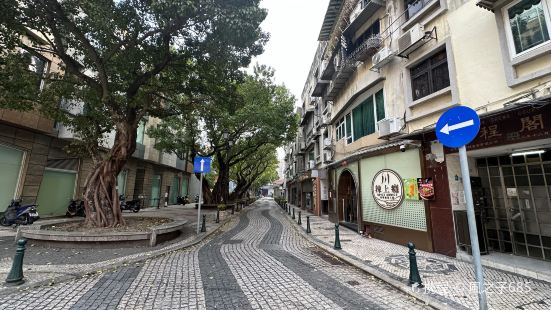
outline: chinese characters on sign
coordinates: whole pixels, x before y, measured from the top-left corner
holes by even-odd
[[[478,136],[466,148],[470,150],[483,148],[516,142],[540,139],[551,135],[551,106],[546,106],[542,108],[534,108],[512,111],[485,118],[481,120],[481,127]]]
[[[389,169],[380,170],[374,177],[372,184],[372,194],[375,201],[380,207],[389,210],[398,207],[402,202],[404,198],[404,185],[402,179],[398,173]]]

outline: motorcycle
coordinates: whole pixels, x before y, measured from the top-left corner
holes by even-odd
[[[67,208],[66,216],[69,217],[77,216],[84,217],[86,216],[85,211],[84,205],[84,201],[82,200],[71,200],[71,202]]]
[[[188,195],[187,195],[183,197],[181,196],[177,196],[177,203],[183,205],[189,204],[190,203]]]
[[[130,210],[135,213],[139,212],[139,211],[141,207],[141,200],[139,199],[131,200],[127,201],[125,197],[126,196],[121,195],[119,198],[120,202],[121,211],[128,210]]]
[[[10,226],[14,224],[19,225],[26,225],[31,224],[35,221],[39,219],[39,216],[36,207],[38,205],[34,204],[21,205],[21,199],[14,199],[7,208],[5,212],[3,217],[0,218],[0,225],[5,226]]]

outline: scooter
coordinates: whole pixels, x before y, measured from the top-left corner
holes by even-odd
[[[71,202],[67,208],[66,216],[69,217],[77,216],[84,217],[86,216],[85,211],[84,205],[84,201],[82,200],[71,200]]]
[[[19,225],[26,225],[31,224],[40,218],[36,209],[37,205],[35,204],[21,205],[21,199],[14,199],[7,208],[5,212],[3,217],[0,218],[0,225],[4,226]]]
[[[119,199],[120,201],[120,203],[121,211],[128,210],[130,210],[135,213],[139,212],[139,211],[141,207],[141,200],[139,199],[132,200],[126,201],[126,199],[124,195],[120,195]]]

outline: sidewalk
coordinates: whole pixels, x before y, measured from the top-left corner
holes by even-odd
[[[6,287],[4,282],[11,267],[16,246],[14,242],[16,231],[9,228],[0,230],[0,295],[8,293],[14,290],[50,284],[97,272],[118,267],[124,265],[136,263],[173,251],[193,246],[217,231],[221,227],[239,214],[231,215],[231,210],[220,212],[220,223],[215,223],[216,210],[201,210],[201,215],[206,214],[207,233],[196,234],[197,211],[194,204],[183,205],[175,205],[158,209],[154,208],[143,209],[138,213],[129,216],[162,216],[179,220],[184,219],[188,221],[179,238],[152,247],[76,249],[49,248],[36,245],[31,242],[27,243],[24,262],[24,269],[25,283],[17,287]]]
[[[372,238],[362,236],[340,225],[340,238],[342,250],[334,250],[334,224],[326,219],[313,215],[307,211],[302,210],[302,229],[295,225],[307,238],[334,255],[390,283],[420,299],[425,301],[438,308],[465,309],[478,309],[478,300],[473,265],[453,258],[438,254],[416,250],[418,265],[422,280],[425,287],[412,289],[407,284],[409,276],[409,260],[407,247]],[[551,309],[551,283],[540,279],[527,277],[489,267],[484,267],[484,277],[489,309]],[[306,215],[310,215],[311,227],[312,234],[306,234]],[[289,215],[287,219],[292,220]]]

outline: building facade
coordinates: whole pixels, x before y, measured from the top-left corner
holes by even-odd
[[[314,163],[301,170],[287,169],[287,176],[298,178],[306,176],[315,183],[326,176],[328,187],[319,186],[314,201],[327,197],[327,210],[330,218],[369,236],[401,244],[414,240],[418,248],[451,256],[468,255],[471,251],[466,221],[465,202],[457,150],[445,147],[437,141],[434,127],[439,116],[449,108],[462,105],[475,109],[481,118],[481,129],[476,139],[467,146],[480,241],[483,253],[507,253],[543,260],[551,260],[551,114],[550,2],[544,0],[493,1],[425,0],[399,0],[345,1],[331,0],[318,38],[320,42],[303,94],[303,110],[313,109],[312,133],[320,129],[319,153],[314,152]],[[309,133],[310,116],[303,112],[302,131]],[[308,150],[308,139],[298,140],[287,148],[295,150],[297,143]],[[289,162],[301,160],[297,151],[287,156]],[[316,154],[325,155],[317,162]]]
[[[69,128],[43,116],[37,111],[0,110],[0,192],[0,212],[4,211],[12,199],[21,198],[24,203],[38,203],[38,210],[41,217],[59,216],[64,215],[71,199],[81,199],[84,192],[85,179],[94,165],[90,158],[73,156],[66,152],[66,147],[72,140],[77,138]],[[160,120],[149,119],[138,127],[137,149],[117,178],[117,187],[120,195],[124,195],[129,199],[142,199],[142,206],[162,206],[166,204],[176,204],[177,196],[189,194],[190,183],[198,183],[194,175],[190,174],[192,166],[189,160],[178,159],[175,155],[158,151],[154,147],[154,140],[146,135],[147,127],[156,125]],[[33,55],[30,59],[29,68],[41,76],[51,70],[60,70],[57,63],[48,55]],[[75,106],[65,112],[69,113],[82,113],[82,107]],[[108,136],[106,149],[113,145],[114,132]],[[42,83],[36,87],[43,87]]]

